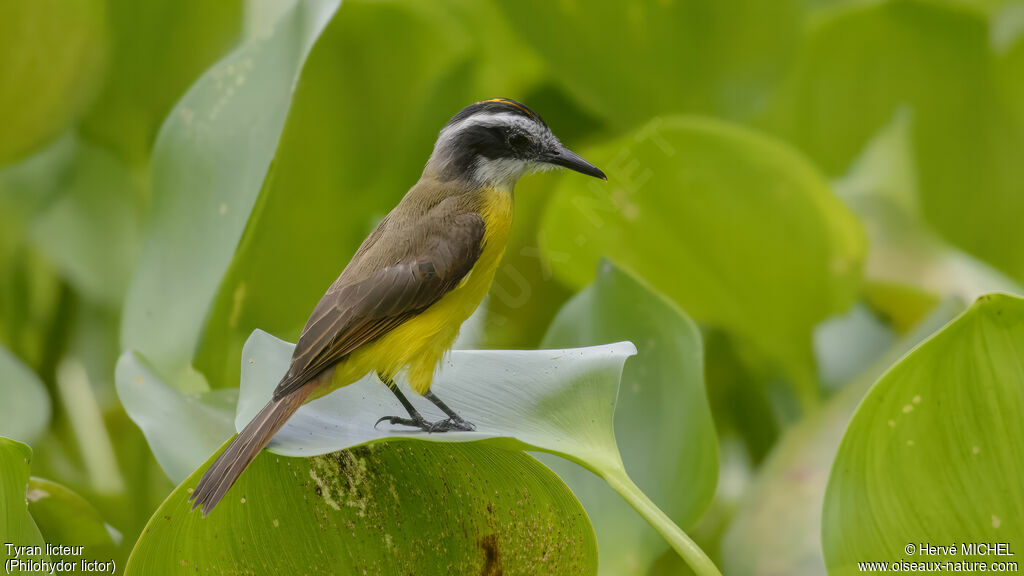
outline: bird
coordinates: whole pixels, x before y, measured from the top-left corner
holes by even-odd
[[[506,247],[512,221],[514,185],[526,174],[554,168],[565,168],[607,181],[601,170],[564,146],[540,116],[524,104],[506,97],[472,103],[454,115],[442,128],[420,178],[366,238],[346,266],[314,308],[299,337],[288,368],[267,404],[241,431],[202,476],[191,495],[192,509],[201,508],[204,518],[215,507],[248,466],[300,406],[374,372],[405,409],[407,416],[384,416],[376,422],[433,432],[468,431],[476,428],[429,390],[440,361],[453,345],[462,323],[475,311],[489,289]],[[394,382],[403,370],[411,389],[438,407],[448,418],[433,422],[426,420]]]

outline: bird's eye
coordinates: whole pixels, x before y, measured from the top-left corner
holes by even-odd
[[[530,142],[529,138],[524,134],[520,132],[513,132],[508,137],[508,143],[511,149],[517,151],[523,151],[529,146]]]

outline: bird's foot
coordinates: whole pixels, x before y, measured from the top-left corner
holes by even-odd
[[[475,425],[461,418],[449,418],[447,419],[438,421],[433,424],[431,432],[445,432],[453,430],[468,432],[475,431],[476,427]]]
[[[394,416],[383,416],[375,424],[374,429],[382,422],[386,421],[392,425],[399,425],[417,428],[429,433],[441,433],[454,430],[461,431],[471,431],[475,430],[475,425],[462,419],[455,420],[451,418],[432,422],[422,418],[409,418]]]

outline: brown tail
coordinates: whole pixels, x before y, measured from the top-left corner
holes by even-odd
[[[213,509],[257,455],[269,442],[274,435],[300,406],[312,391],[313,386],[305,386],[278,400],[271,400],[246,426],[242,431],[221,454],[205,473],[190,497],[194,509],[201,506],[204,518]]]

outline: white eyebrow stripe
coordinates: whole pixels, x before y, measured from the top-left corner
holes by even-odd
[[[498,113],[474,114],[453,125],[447,127],[442,130],[439,136],[439,140],[446,140],[458,133],[472,126],[484,126],[517,125],[535,134],[538,128],[535,122],[527,118],[507,112],[500,112]]]

